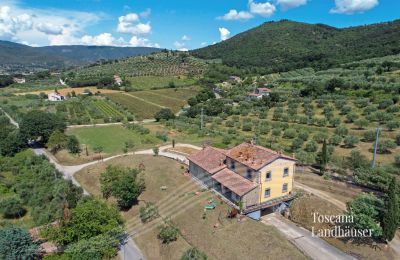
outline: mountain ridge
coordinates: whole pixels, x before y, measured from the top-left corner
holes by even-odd
[[[191,54],[199,58],[208,59],[222,59],[223,63],[230,66],[243,67],[263,67],[270,72],[277,72],[300,68],[309,67],[324,69],[350,61],[396,54],[400,52],[400,20],[367,25],[339,28],[324,24],[311,24],[286,20],[268,22],[244,32],[238,34],[229,39],[213,45],[191,51]]]
[[[126,47],[104,46],[69,45],[55,46],[32,47],[27,45],[8,41],[0,41],[0,71],[14,73],[16,72],[49,69],[60,69],[71,66],[86,65],[102,60],[120,59],[130,57],[148,54],[161,51],[163,49],[150,47]]]

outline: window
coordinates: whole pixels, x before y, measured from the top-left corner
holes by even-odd
[[[268,189],[265,189],[264,196],[264,198],[266,198],[270,197],[270,188],[266,188]]]
[[[288,191],[288,185],[286,182],[284,185],[283,183],[282,192],[285,193]]]
[[[266,173],[266,179],[264,180],[268,181],[271,181],[272,177],[272,173],[270,171]]]
[[[289,176],[289,170],[286,166],[286,168],[284,168],[283,177],[285,177]]]
[[[247,177],[248,179],[252,179],[252,170],[251,169],[247,169]]]
[[[233,162],[231,162],[231,169],[235,169],[235,163]]]

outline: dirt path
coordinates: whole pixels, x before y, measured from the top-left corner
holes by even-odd
[[[323,260],[354,260],[357,259],[349,255],[330,245],[326,242],[320,238],[313,236],[311,232],[305,229],[300,227],[289,221],[288,221],[276,213],[272,213],[263,217],[262,218],[261,222],[267,225],[273,226],[283,233],[286,238],[290,241],[297,247],[306,255],[312,259]]]
[[[9,118],[11,124],[15,126],[17,128],[19,128],[19,124],[7,113],[1,108],[0,109],[3,113],[4,113],[7,118]]]
[[[123,122],[117,122],[113,123],[106,123],[94,124],[76,125],[68,125],[67,128],[81,128],[88,127],[105,126],[122,125],[125,123]],[[140,121],[136,121],[128,122],[129,124],[146,123],[152,123],[157,121],[154,119],[147,119]]]

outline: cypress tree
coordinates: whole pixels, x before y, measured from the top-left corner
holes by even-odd
[[[386,208],[384,212],[382,222],[383,234],[383,238],[387,240],[387,241],[391,241],[394,237],[397,229],[399,225],[399,220],[400,216],[399,211],[399,203],[397,195],[397,186],[396,179],[393,177],[391,181],[386,199],[386,203],[385,204]]]
[[[326,166],[329,160],[329,156],[327,146],[326,140],[324,138],[323,145],[321,151],[319,155],[319,161],[321,169],[321,173],[324,173],[326,168]]]

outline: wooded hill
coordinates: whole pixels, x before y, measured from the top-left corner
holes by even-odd
[[[317,69],[326,69],[336,65],[358,60],[395,54],[400,53],[400,20],[389,22],[340,29],[322,24],[309,24],[286,20],[275,22],[268,22],[224,41],[207,47],[195,50],[191,52],[195,56],[206,59],[222,59],[223,63],[230,66],[242,67],[264,67],[265,72],[287,71],[299,68],[310,67]]]
[[[58,69],[75,65],[86,65],[101,60],[118,59],[147,54],[160,51],[162,49],[145,47],[122,47],[100,46],[83,46],[79,45],[71,46],[56,46],[34,47],[7,41],[0,41],[0,72],[15,73],[30,71],[34,71],[42,69]]]

